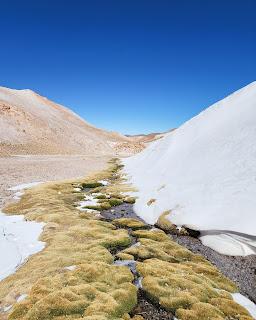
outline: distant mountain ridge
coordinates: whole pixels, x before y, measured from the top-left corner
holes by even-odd
[[[61,105],[53,102],[28,89],[24,90],[17,90],[0,87],[0,155],[23,154],[77,154],[100,155],[110,155],[124,152],[125,154],[133,153],[141,150],[144,146],[136,142],[132,139],[115,132],[111,132],[97,128],[87,122],[72,111]]]
[[[130,134],[125,135],[126,137],[131,138],[136,141],[139,142],[145,143],[149,143],[162,138],[167,134],[172,131],[176,129],[174,128],[164,132],[154,132],[147,134],[142,134],[128,135]]]

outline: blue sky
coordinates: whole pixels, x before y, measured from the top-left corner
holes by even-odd
[[[11,1],[1,1],[0,24],[1,32],[0,65],[1,85],[18,89],[29,88],[57,102],[69,107],[90,122],[99,127],[131,134],[144,132],[163,131],[176,127],[216,101],[256,79],[256,0],[228,1],[191,0],[187,1],[137,0],[45,1]]]

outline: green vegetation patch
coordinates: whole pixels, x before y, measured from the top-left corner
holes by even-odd
[[[167,217],[170,213],[170,211],[166,211],[159,217],[156,223],[156,226],[165,231],[168,232],[178,233],[177,227],[169,221]]]
[[[102,183],[96,182],[85,182],[81,184],[81,185],[83,189],[92,188],[102,187],[103,185]]]
[[[208,319],[221,320],[228,319],[247,320],[252,319],[245,309],[232,300],[232,296],[227,292],[238,292],[235,284],[220,273],[220,271],[200,255],[195,254],[171,240],[172,239],[161,230],[156,229],[149,230],[137,230],[132,233],[139,241],[140,245],[127,248],[120,253],[134,257],[137,261],[137,270],[143,279],[142,282],[143,289],[147,295],[153,302],[158,303],[165,309],[174,313],[179,320],[204,320]]]
[[[106,199],[107,199],[107,196],[105,194],[101,194],[96,196],[95,195],[95,199],[101,199],[99,200]]]
[[[93,181],[110,179],[112,175],[112,169],[116,165],[112,163],[110,168],[92,176],[87,179],[49,183],[27,190],[21,200],[6,207],[5,212],[11,214],[23,214],[27,219],[46,223],[39,240],[46,242],[45,249],[30,257],[26,263],[19,268],[16,272],[0,282],[0,307],[9,305],[13,305],[9,319],[28,319],[35,320],[46,319],[67,320],[71,319],[102,320],[113,320],[130,319],[128,314],[136,304],[136,287],[132,284],[133,276],[127,267],[118,267],[113,265],[114,258],[110,251],[114,248],[124,248],[130,245],[131,241],[127,231],[123,229],[118,229],[113,224],[100,220],[100,215],[94,212],[78,210],[75,205],[84,195],[73,193],[74,184],[79,185],[88,181],[87,187],[92,187],[89,192],[95,192]],[[108,188],[115,192],[121,192],[122,185],[118,179]],[[29,295],[25,300],[17,303],[16,297],[25,293]],[[104,207],[111,208],[110,204],[106,201],[99,204],[101,211]],[[75,270],[67,268],[71,266],[76,266]],[[103,189],[102,186],[95,189]]]
[[[124,200],[125,203],[134,204],[136,202],[136,198],[134,197],[128,197],[124,198]]]
[[[120,252],[116,254],[116,257],[121,260],[134,260],[134,257],[132,255],[122,252]]]
[[[126,199],[121,193],[134,191],[128,184],[124,184],[118,172],[121,167],[116,160],[112,160],[108,169],[82,180],[68,181],[44,184],[26,191],[21,200],[6,207],[3,211],[10,214],[23,214],[26,219],[46,223],[39,240],[46,242],[45,249],[34,255],[14,273],[0,282],[0,306],[14,305],[8,319],[30,320],[130,320],[129,314],[137,303],[137,288],[132,284],[133,276],[128,267],[113,265],[114,257],[110,252],[114,248],[125,248],[116,254],[116,258],[123,260],[137,260],[137,270],[143,278],[142,282],[143,288],[150,299],[175,314],[179,320],[252,320],[247,311],[233,301],[229,292],[237,292],[236,286],[219,272],[214,266],[201,256],[193,253],[171,240],[169,236],[159,229],[145,230],[142,222],[135,219],[118,219],[111,223],[100,220],[100,215],[94,212],[80,211],[73,205],[80,200],[81,195],[73,192],[73,185],[91,189],[86,193],[101,192],[103,189],[105,194],[112,195],[111,199],[101,198],[99,204],[86,208],[100,211],[122,203]],[[141,244],[130,248],[131,240],[127,230],[116,227],[132,227],[132,234]],[[25,293],[29,294],[25,300],[17,303],[16,297]],[[105,187],[95,181],[104,180],[113,181]],[[135,316],[132,320],[142,320],[141,316]],[[160,222],[162,228],[165,223],[164,216]],[[67,268],[75,265],[75,269]]]
[[[111,208],[112,207],[109,202],[105,201],[101,202],[97,202],[99,203],[95,205],[89,205],[82,207],[85,209],[97,210],[98,211],[107,210]]]
[[[147,225],[145,225],[145,223],[139,220],[131,218],[120,218],[112,221],[113,224],[119,227],[127,227],[135,230],[147,227]]]
[[[110,198],[112,199],[108,199],[110,200],[108,201],[111,206],[117,206],[122,204],[123,202],[123,200],[115,198]]]
[[[38,320],[53,319],[62,316],[66,319],[92,319],[98,316],[104,319],[114,319],[123,317],[126,313],[130,312],[137,303],[137,292],[136,287],[132,284],[133,276],[127,267],[118,267],[100,262],[89,264],[81,264],[75,271],[66,271],[51,277],[45,277],[40,279],[31,289],[31,293],[28,299],[14,306],[13,310],[8,319]]]

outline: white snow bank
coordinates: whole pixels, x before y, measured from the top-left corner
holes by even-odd
[[[174,131],[168,134],[162,139],[154,142],[142,152],[123,161],[125,165],[125,172],[131,177],[131,181],[138,189],[139,198],[136,202],[135,207],[136,213],[149,223],[154,223],[164,211],[171,209],[170,220],[178,226],[184,225],[197,230],[204,230],[205,234],[209,231],[223,231],[224,235],[235,232],[237,236],[218,236],[211,235],[211,240],[203,238],[204,243],[216,250],[228,254],[246,255],[255,252],[256,238],[256,217],[255,213],[256,205],[256,115],[256,81],[231,95],[210,107]],[[151,199],[157,200],[148,206],[147,202]],[[243,237],[242,248],[241,243],[239,236]]]
[[[38,240],[39,235],[42,231],[44,224],[31,221],[25,221],[24,216],[20,215],[7,216],[0,212],[0,279],[1,280],[15,272],[18,267],[32,254],[34,254],[38,252],[44,248],[44,243]]]

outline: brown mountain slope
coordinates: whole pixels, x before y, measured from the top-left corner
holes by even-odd
[[[16,90],[0,87],[0,155],[21,154],[78,154],[101,155],[130,154],[139,151],[144,147],[142,143],[133,141],[133,139],[114,132],[110,132],[96,128],[85,121],[70,110],[43,97],[30,90]]]
[[[130,138],[134,141],[144,143],[142,144],[147,144],[159,139],[163,138],[165,135],[174,130],[176,129],[174,128],[164,132],[160,133],[156,132],[158,133],[141,134],[131,135],[126,135],[126,137]]]

